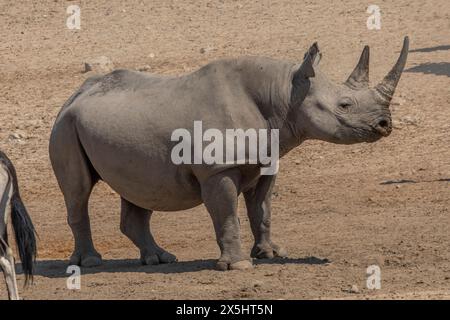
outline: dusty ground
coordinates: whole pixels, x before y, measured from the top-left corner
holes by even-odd
[[[272,298],[276,299],[369,298],[450,298],[450,147],[450,5],[447,0],[421,1],[344,1],[331,5],[331,1],[128,1],[28,1],[16,2],[0,0],[0,120],[0,147],[8,153],[16,165],[24,198],[39,233],[39,252],[37,274],[34,285],[21,292],[24,299],[93,299]],[[148,65],[152,72],[170,74],[187,72],[221,56],[261,55],[298,61],[311,43],[317,40],[323,52],[322,68],[333,80],[344,81],[354,66],[365,43],[371,46],[371,76],[373,81],[379,81],[396,60],[404,34],[411,37],[411,48],[407,68],[397,90],[393,112],[396,128],[390,137],[374,144],[340,146],[317,142],[305,143],[282,160],[273,207],[273,238],[288,249],[290,259],[258,262],[254,270],[247,272],[221,272],[211,270],[218,251],[213,235],[212,224],[204,207],[172,214],[156,213],[153,228],[160,244],[178,256],[180,263],[158,266],[140,266],[137,249],[119,232],[119,198],[105,184],[98,185],[91,202],[91,218],[96,246],[106,260],[103,267],[82,270],[82,289],[74,292],[66,288],[66,264],[73,245],[62,198],[50,167],[47,151],[49,132],[59,108],[89,74],[82,74],[84,60],[102,55],[110,57],[116,66],[135,69]],[[382,274],[382,289],[370,291],[365,287],[367,266],[379,264]],[[66,6],[77,3],[81,6],[81,31],[66,29]],[[371,4],[380,5],[382,12],[382,30],[368,30],[366,7]],[[250,249],[252,242],[250,230],[241,204],[242,234],[245,248]],[[0,280],[0,298],[6,298],[4,283]],[[402,179],[414,181],[409,183],[391,183]],[[360,289],[356,293],[349,289],[355,285]]]

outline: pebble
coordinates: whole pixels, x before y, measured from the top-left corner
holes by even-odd
[[[92,71],[96,73],[106,73],[110,72],[114,69],[114,65],[112,61],[108,57],[104,56],[98,56],[100,57],[93,58],[89,60],[84,62],[84,68],[83,73],[86,73]]]
[[[360,291],[357,285],[352,285],[351,289],[350,290],[351,293],[355,293],[356,294],[360,292]]]

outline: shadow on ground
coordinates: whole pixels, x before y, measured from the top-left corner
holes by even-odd
[[[439,51],[450,50],[450,45],[441,45],[439,46],[431,47],[415,49],[411,50],[409,50],[410,54],[412,52],[428,52]]]
[[[380,185],[403,184],[407,184],[411,183],[412,184],[419,183],[423,183],[442,182],[450,182],[450,178],[439,178],[441,179],[428,180],[424,180],[418,181],[407,179],[389,180],[381,182]]]
[[[168,264],[154,265],[142,265],[138,259],[119,259],[115,260],[104,260],[102,265],[98,267],[88,268],[82,268],[80,273],[85,274],[132,272],[137,273],[160,273],[164,274],[197,272],[204,270],[214,270],[216,261],[211,259],[207,260],[201,260],[185,261]],[[36,262],[35,275],[50,278],[67,278],[70,274],[66,273],[68,262],[67,260],[44,260]],[[329,259],[322,259],[315,257],[307,257],[303,258],[286,258],[264,259],[254,261],[255,265],[273,264],[286,265],[284,264],[315,265],[329,264]],[[18,274],[22,274],[21,266],[17,263]]]
[[[423,63],[405,70],[405,72],[412,72],[428,74],[441,75],[445,76],[450,77],[450,62],[440,62],[436,63]]]

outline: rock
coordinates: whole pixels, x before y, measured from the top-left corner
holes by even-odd
[[[202,54],[206,54],[214,50],[214,48],[210,46],[209,47],[203,48],[200,49],[200,53]]]
[[[17,131],[9,135],[9,139],[12,140],[24,140],[28,138],[26,132],[22,131]]]
[[[114,69],[114,65],[113,63],[108,57],[104,56],[99,56],[99,57],[91,59],[85,62],[84,63],[84,73],[92,71],[96,73],[106,73],[110,72]]]
[[[146,66],[143,66],[139,68],[138,67],[138,71],[139,71],[143,72],[142,71],[146,72],[151,70],[151,67],[148,65],[144,65]]]
[[[412,125],[417,126],[418,120],[415,118],[411,116],[406,116],[402,118],[401,121],[407,125]]]
[[[351,289],[349,291],[350,293],[354,293],[356,294],[360,293],[360,291],[357,285],[352,285]]]
[[[20,144],[24,144],[27,139],[29,138],[26,132],[24,131],[19,130],[15,132],[10,134],[8,138],[9,141],[12,142]]]
[[[394,96],[391,102],[391,105],[396,105],[400,106],[405,105],[406,101],[404,98],[396,96]]]
[[[155,54],[154,53],[150,53],[148,56],[148,57],[153,59],[154,57],[155,59]]]

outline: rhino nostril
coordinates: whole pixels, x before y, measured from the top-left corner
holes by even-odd
[[[378,133],[384,136],[388,136],[391,132],[392,129],[390,119],[384,118],[377,122],[374,128]]]
[[[389,126],[389,122],[385,119],[384,119],[380,121],[379,120],[378,126],[382,128],[387,128]]]

